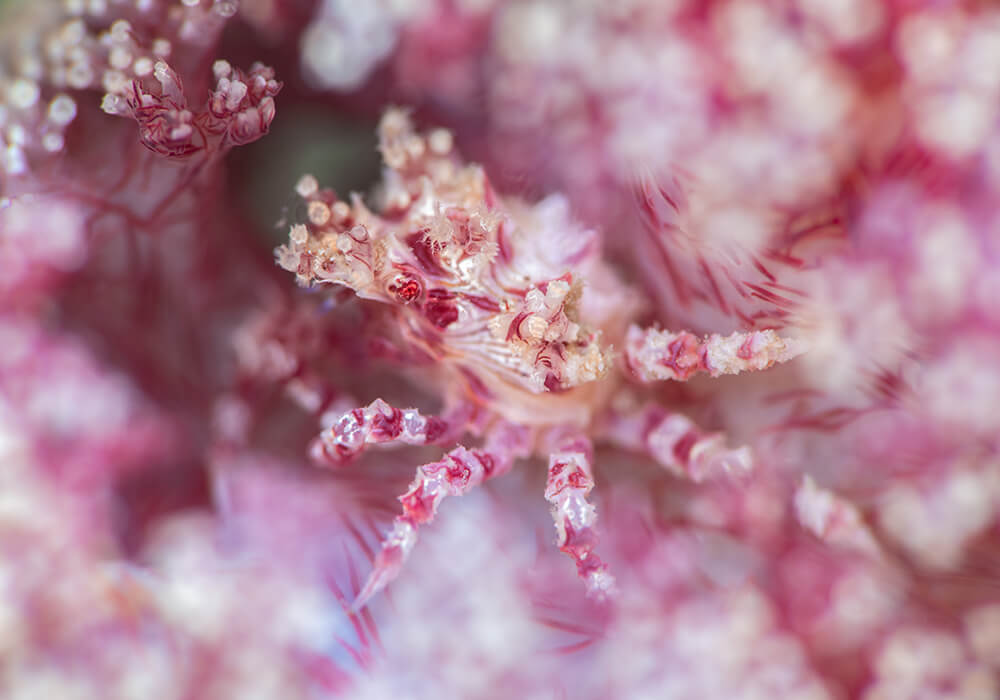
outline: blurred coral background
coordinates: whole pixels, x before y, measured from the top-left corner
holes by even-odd
[[[1000,694],[1000,10],[985,0],[0,0],[0,697],[17,700],[501,698],[991,700]]]

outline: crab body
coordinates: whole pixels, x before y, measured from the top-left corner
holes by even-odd
[[[698,340],[689,333],[678,337],[629,325],[642,309],[638,297],[602,259],[598,235],[573,221],[566,201],[556,194],[533,204],[498,196],[481,167],[460,162],[448,131],[418,134],[403,111],[385,114],[378,133],[386,171],[374,214],[357,195],[347,203],[306,175],[296,189],[305,200],[309,222],[292,226],[288,243],[276,251],[278,264],[295,275],[301,285],[333,284],[348,288],[375,305],[378,328],[394,348],[394,356],[443,399],[442,416],[426,417],[413,409],[396,409],[380,399],[342,415],[322,434],[315,455],[328,465],[342,465],[371,444],[443,444],[469,434],[481,442],[479,449],[454,448],[440,461],[419,467],[370,578],[356,602],[361,605],[396,575],[415,543],[419,526],[433,518],[443,498],[460,494],[508,470],[517,458],[549,455],[546,497],[552,508],[559,548],[572,557],[592,594],[606,596],[615,582],[595,552],[596,510],[586,499],[594,484],[591,434],[601,438],[601,426],[613,426],[609,439],[649,453],[667,468],[699,477],[749,467],[745,451],[728,450],[719,437],[701,433],[690,422],[642,408],[638,435],[630,434],[630,417],[611,414],[611,397],[628,389],[625,380],[685,379],[699,370],[714,374],[762,368],[791,357],[795,350],[771,331]],[[616,367],[613,345],[631,350],[624,367]],[[685,371],[668,371],[681,353],[670,348],[683,344]]]

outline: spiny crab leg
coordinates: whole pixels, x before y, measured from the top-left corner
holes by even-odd
[[[860,510],[848,500],[827,489],[819,487],[809,475],[805,475],[794,495],[794,506],[797,519],[802,526],[818,538],[834,546],[861,553],[874,558],[882,557],[881,549],[873,532],[865,522]]]
[[[447,436],[449,422],[433,416],[425,417],[415,409],[397,409],[381,399],[377,399],[366,407],[354,409],[343,414],[331,427],[323,432],[313,449],[314,456],[320,461],[335,466],[340,466],[360,454],[367,445],[393,443],[416,445],[434,444]]]
[[[697,483],[720,476],[742,476],[748,474],[754,465],[749,447],[730,448],[726,445],[724,434],[703,432],[696,424],[684,415],[670,412],[656,404],[649,404],[634,411],[612,414],[605,423],[602,438],[622,448],[645,453],[670,472]]]
[[[528,431],[510,427],[493,431],[488,437],[483,449],[467,449],[461,446],[454,448],[439,461],[420,466],[406,493],[399,498],[403,511],[394,521],[392,529],[384,541],[373,570],[352,606],[353,611],[359,610],[397,576],[417,541],[419,527],[433,520],[441,503],[447,496],[462,496],[487,479],[503,474],[510,470],[515,459],[529,454]]]
[[[706,373],[714,377],[724,374],[730,374],[767,369],[774,364],[789,361],[805,350],[799,341],[780,337],[772,330],[737,332],[725,337],[715,334],[701,338],[687,331],[673,332],[651,328],[643,329],[633,325],[627,332],[625,353],[627,365],[635,376],[643,382],[666,380],[685,381],[697,373]]]
[[[552,516],[555,524],[559,549],[570,556],[576,564],[579,576],[585,581],[588,594],[602,599],[613,593],[615,585],[614,577],[607,571],[607,566],[594,551],[598,539],[594,529],[597,519],[596,508],[586,499],[594,485],[591,465],[592,445],[585,437],[563,442],[550,456],[545,497],[552,507]]]

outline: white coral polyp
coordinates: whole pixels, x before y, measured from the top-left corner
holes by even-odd
[[[86,259],[86,234],[82,213],[79,207],[65,200],[48,197],[25,196],[9,200],[0,200],[0,237],[7,245],[0,247],[0,260],[4,264],[6,283],[15,282],[22,276],[35,271],[40,264],[62,271],[71,271],[79,267]],[[4,281],[0,281],[0,290],[7,286]]]
[[[303,63],[310,80],[317,86],[329,89],[346,90],[357,88],[390,53],[397,42],[402,24],[416,14],[420,3],[395,2],[387,0],[372,0],[360,3],[347,0],[325,0],[313,20],[306,29],[301,39]]]

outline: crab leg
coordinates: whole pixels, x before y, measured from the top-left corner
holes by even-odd
[[[406,493],[399,498],[403,512],[394,519],[392,530],[383,542],[381,550],[377,556],[373,570],[351,608],[358,610],[397,576],[417,541],[419,527],[433,520],[441,503],[447,496],[462,496],[487,479],[503,474],[510,470],[515,459],[529,454],[526,429],[509,428],[493,431],[483,449],[469,449],[459,446],[451,450],[439,461],[420,466]]]
[[[799,355],[804,349],[799,341],[780,337],[772,330],[737,332],[725,337],[715,334],[701,338],[687,331],[673,332],[651,328],[643,329],[631,325],[626,336],[626,361],[633,374],[642,382],[665,380],[685,381],[697,373],[707,373],[714,377],[724,374],[736,374],[747,371],[763,370],[777,363],[785,362]]]
[[[416,445],[434,444],[448,437],[449,422],[435,416],[425,417],[415,409],[397,409],[381,399],[377,399],[366,407],[354,409],[345,413],[327,430],[323,432],[314,447],[314,455],[321,461],[334,466],[343,465],[361,453],[367,445],[393,443]]]
[[[586,582],[588,594],[601,598],[613,593],[615,582],[614,578],[607,570],[607,566],[594,551],[598,538],[594,529],[597,519],[596,508],[586,499],[594,484],[591,465],[592,446],[588,439],[578,438],[561,444],[558,450],[550,455],[545,497],[552,507],[552,516],[555,524],[559,549],[570,556],[576,564],[579,576]]]
[[[749,448],[745,446],[733,449],[727,446],[723,434],[705,432],[683,414],[669,412],[656,404],[650,404],[632,412],[612,415],[604,427],[602,437],[619,447],[645,453],[668,471],[697,483],[720,476],[741,476],[751,472],[753,459]]]
[[[881,550],[872,531],[865,522],[861,512],[853,503],[829,490],[817,486],[809,475],[805,475],[795,493],[793,502],[797,519],[802,526],[818,538],[834,546],[864,554],[876,558],[881,556]]]

